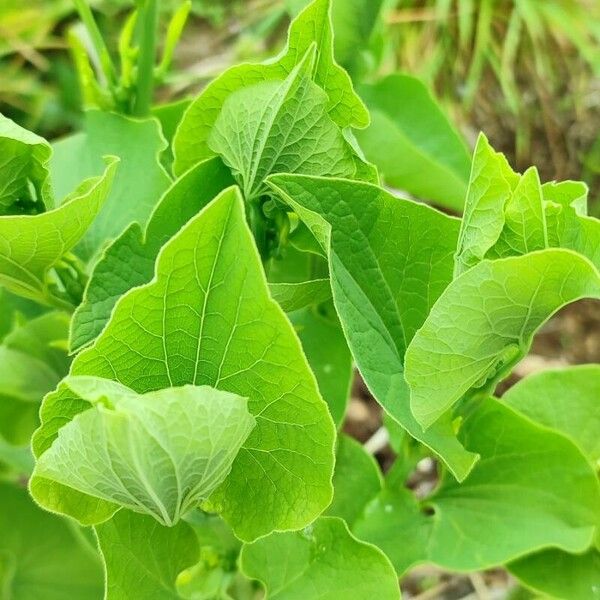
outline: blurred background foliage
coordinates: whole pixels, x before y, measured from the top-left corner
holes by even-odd
[[[484,130],[496,148],[505,152],[520,170],[535,163],[545,179],[583,178],[591,186],[592,212],[599,213],[600,181],[600,2],[595,0],[333,0],[337,59],[348,69],[365,94],[374,94],[372,85],[386,75],[400,71],[417,77],[425,84],[471,146],[479,130]],[[2,0],[0,10],[0,111],[24,126],[52,139],[79,126],[82,106],[76,72],[70,59],[66,33],[73,28],[86,44],[72,0]],[[302,9],[307,0],[192,0],[192,14],[175,57],[175,64],[157,91],[160,101],[182,98],[197,93],[205,83],[233,62],[260,59],[281,45],[289,16]],[[98,22],[112,49],[117,48],[119,32],[131,8],[132,0],[91,0]],[[182,0],[161,0],[165,22]],[[403,97],[395,98],[398,113],[403,110]],[[402,82],[395,82],[397,94],[403,90]]]

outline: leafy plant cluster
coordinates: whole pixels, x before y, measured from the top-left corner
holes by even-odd
[[[535,167],[520,175],[480,135],[471,161],[462,220],[387,191],[357,140],[368,140],[382,148],[414,147],[392,128],[370,126],[370,113],[334,57],[329,0],[314,0],[291,24],[286,49],[270,63],[238,65],[221,74],[189,105],[159,107],[152,117],[133,118],[101,110],[88,111],[84,130],[51,145],[5,118],[0,119],[0,281],[2,285],[0,431],[0,566],[1,588],[9,598],[250,599],[265,594],[275,600],[400,598],[398,579],[420,562],[465,572],[503,565],[528,587],[557,598],[594,599],[600,590],[599,366],[587,365],[544,372],[525,379],[499,399],[495,388],[527,353],[536,332],[558,309],[581,298],[600,298],[600,222],[586,215],[587,188],[579,182],[541,183]],[[383,409],[397,457],[385,474],[358,442],[341,433],[354,363]],[[434,110],[430,121],[434,145],[412,159],[413,189],[448,186],[448,205],[458,205],[450,158],[464,151]],[[423,96],[398,95],[399,75],[362,94],[399,122],[404,108]],[[404,483],[425,456],[439,461],[440,481],[432,495],[418,499]],[[448,139],[448,157],[433,160]]]

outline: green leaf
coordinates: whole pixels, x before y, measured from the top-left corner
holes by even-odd
[[[560,182],[547,182],[542,185],[543,201],[556,203],[566,207],[571,207],[578,216],[587,216],[587,211],[588,195],[589,191],[588,187],[584,182],[567,180]]]
[[[211,497],[211,506],[223,515],[241,539],[251,539],[276,529],[299,528],[316,517],[330,501],[334,429],[293,330],[279,306],[269,297],[261,263],[245,220],[242,200],[236,188],[224,192],[191,220],[160,252],[153,281],[126,294],[116,305],[109,323],[94,345],[77,356],[70,371],[74,375],[91,375],[113,379],[141,393],[189,384],[206,385],[249,398],[248,408],[258,422],[234,462],[230,475]],[[87,407],[85,402],[65,392],[64,387],[46,398],[41,413],[42,425],[33,442],[37,456],[51,444],[58,428]],[[63,489],[45,485],[39,490],[32,484],[33,494],[44,496],[46,506],[58,506],[84,522],[110,513],[110,507],[91,505],[89,499],[66,495]]]
[[[379,21],[384,2],[384,0],[332,0],[332,18],[334,34],[334,47],[336,60],[352,73],[356,70],[362,52],[367,49],[373,32]]]
[[[210,496],[226,477],[239,450],[256,423],[247,410],[247,400],[230,393],[217,391],[207,386],[170,388],[140,395],[115,382],[91,377],[72,377],[65,381],[72,391],[92,405],[90,409],[78,414],[60,430],[55,441],[37,460],[33,476],[56,481],[81,492],[156,518],[163,525],[172,526],[185,514]]]
[[[242,544],[227,524],[219,517],[196,510],[186,516],[186,521],[193,529],[197,537],[200,548],[200,560],[194,565],[182,572],[177,579],[177,588],[181,597],[195,600],[229,599],[228,590],[234,577],[241,579],[242,577],[238,570],[237,561]]]
[[[353,530],[358,537],[378,545],[389,557],[400,575],[416,563],[432,562],[446,569],[461,571],[485,569],[547,547],[559,547],[570,552],[584,552],[592,541],[600,507],[600,486],[593,470],[578,449],[562,435],[536,424],[494,399],[488,398],[478,403],[466,418],[458,436],[467,449],[482,457],[462,484],[447,476],[431,497],[419,502],[406,488],[388,488],[368,505]]]
[[[381,492],[383,484],[380,470],[374,458],[366,452],[362,445],[349,436],[342,434],[338,439],[338,446],[336,456],[336,463],[333,481],[334,485],[334,499],[325,514],[329,516],[338,517],[344,520],[351,529],[357,519],[361,516],[366,505]]]
[[[393,74],[375,84],[361,85],[359,91],[371,114],[371,123],[369,127],[356,133],[359,142],[368,159],[377,165],[386,183],[391,186],[457,211],[463,209],[469,176],[470,157],[464,141],[445,115],[427,87],[419,80],[409,75]]]
[[[117,160],[110,160],[103,176],[91,178],[85,181],[56,209],[37,215],[8,216],[0,217],[0,283],[14,293],[44,304],[51,304],[69,305],[54,296],[51,288],[50,269],[81,240],[99,212],[110,190],[117,165]]]
[[[452,282],[436,302],[423,326],[414,337],[406,352],[406,376],[411,392],[411,409],[417,421],[426,429],[462,398],[471,393],[492,392],[499,381],[508,375],[516,363],[527,354],[536,330],[558,310],[569,303],[585,297],[600,298],[600,274],[588,260],[568,250],[550,249],[521,256],[480,263]]]
[[[556,550],[549,550],[537,553],[508,565],[510,572],[514,575],[525,585],[553,598],[568,600],[589,600],[597,598],[600,592],[600,552],[594,548],[583,554],[576,555]]]
[[[341,598],[349,600],[385,600],[400,599],[400,593],[397,578],[389,561],[378,549],[355,538],[341,519],[323,516],[301,532],[275,533],[243,547],[241,557],[241,568],[246,575],[263,582],[267,590],[267,599],[272,600],[337,600]]]
[[[514,409],[536,422],[563,433],[577,445],[593,464],[598,464],[600,460],[600,414],[598,407],[600,384],[600,365],[590,364],[540,372],[527,377],[508,390],[501,399]]]
[[[455,259],[455,275],[457,276],[481,261],[498,240],[505,224],[504,207],[520,178],[510,168],[503,154],[495,152],[484,135],[480,134],[474,151],[468,188]]]
[[[314,0],[291,24],[286,48],[277,60],[262,64],[243,64],[230,68],[208,85],[187,110],[176,133],[173,144],[175,157],[174,171],[178,175],[197,163],[214,155],[208,144],[211,132],[228,97],[237,90],[263,82],[285,79],[302,59],[313,44],[317,43],[317,53],[313,76],[314,81],[328,96],[328,115],[342,129],[349,127],[365,127],[369,122],[368,112],[354,91],[349,76],[335,61],[333,51],[333,36],[330,15],[330,0]]]
[[[155,119],[135,120],[117,114],[93,110],[86,113],[84,131],[68,137],[54,144],[51,165],[52,180],[56,194],[60,197],[81,180],[98,174],[102,167],[104,155],[118,156],[122,161],[107,200],[99,216],[78,246],[78,254],[85,259],[93,258],[106,242],[120,235],[127,226],[134,222],[145,223],[157,201],[170,184],[170,179],[160,162],[160,155],[167,145],[162,135],[159,124]]]
[[[296,283],[269,283],[269,290],[271,295],[278,303],[286,313],[289,313],[300,310],[308,306],[325,302],[331,298],[331,287],[328,279],[315,279]]]
[[[95,527],[101,552],[106,566],[106,600],[129,600],[133,598],[151,598],[155,600],[177,600],[182,597],[177,593],[176,582],[177,576],[185,569],[197,562],[199,550],[195,534],[187,523],[181,522],[170,528],[163,527],[153,518],[128,511],[122,509],[110,520]]]
[[[95,549],[86,541],[80,529],[75,525],[41,510],[32,501],[25,490],[0,481],[0,587],[4,597],[14,600],[63,600],[68,597],[84,600],[98,600],[102,594],[102,572],[101,563]]]
[[[6,336],[0,348],[0,436],[12,444],[20,445],[27,444],[33,432],[39,424],[38,417],[39,406],[43,397],[54,388],[67,372],[70,364],[65,350],[57,345],[65,340],[68,330],[68,317],[63,313],[52,312],[42,315],[16,328]]]
[[[387,412],[414,436],[439,454],[460,479],[469,472],[476,457],[465,451],[457,441],[450,420],[425,434],[410,412],[408,388],[404,379],[404,356],[408,343],[424,321],[434,302],[452,279],[453,257],[458,231],[458,221],[423,205],[397,198],[375,186],[346,180],[304,177],[296,175],[281,175],[268,178],[274,192],[293,208],[328,254],[334,302],[355,361],[370,390]]]
[[[312,307],[287,315],[296,330],[311,369],[315,376],[323,399],[327,402],[332,417],[338,428],[342,425],[345,415],[354,373],[353,372],[352,357],[342,330],[339,323],[318,313],[317,309]]]
[[[314,44],[302,61],[285,80],[266,81],[235,91],[225,101],[208,140],[209,148],[222,157],[237,179],[246,199],[251,199],[264,194],[266,176],[280,172],[319,175],[350,176],[355,172],[352,155],[341,131],[327,113],[328,96],[310,79],[309,75],[314,56]]]
[[[131,289],[149,282],[154,274],[154,264],[161,247],[219,193],[234,183],[229,171],[218,158],[213,158],[192,168],[170,186],[154,209],[144,230],[138,223],[132,224],[115,240],[105,250],[94,267],[81,304],[74,313],[71,328],[70,343],[71,351],[75,352],[92,342],[104,328],[118,299]]]
[[[48,169],[51,152],[50,145],[44,139],[21,127],[9,119],[0,114],[0,154],[1,158],[0,169],[0,215],[13,214],[29,211],[38,207],[51,209],[53,205]]]
[[[486,258],[494,258],[520,255],[549,247],[546,219],[542,198],[542,189],[537,170],[533,167],[526,171],[517,184],[504,206],[504,226],[495,244],[486,254]]]

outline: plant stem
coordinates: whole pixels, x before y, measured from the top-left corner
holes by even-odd
[[[112,87],[116,80],[116,71],[111,58],[107,47],[89,6],[86,0],[73,0],[80,17],[88,32],[99,59],[100,66],[108,84]]]
[[[140,32],[140,41],[139,46],[140,50],[138,64],[135,101],[133,110],[133,114],[140,116],[146,116],[150,110],[152,102],[154,86],[154,67],[156,55],[156,43],[158,19],[158,0],[145,0],[139,14]]]

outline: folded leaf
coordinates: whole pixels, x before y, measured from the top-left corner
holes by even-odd
[[[409,75],[393,74],[375,84],[361,85],[358,91],[371,112],[371,123],[369,127],[356,133],[359,142],[368,159],[377,165],[388,185],[460,212],[463,208],[469,178],[470,158],[465,142],[446,117],[426,86],[419,80]]]
[[[277,175],[268,180],[274,192],[296,212],[328,254],[334,302],[355,361],[370,390],[386,411],[415,437],[438,453],[460,479],[465,477],[477,457],[464,450],[457,440],[450,420],[425,434],[410,412],[408,388],[404,379],[404,356],[408,343],[424,321],[432,305],[452,278],[453,256],[458,230],[458,221],[424,205],[397,198],[375,186],[341,179],[314,178],[295,175]]]
[[[495,152],[484,135],[480,133],[473,156],[469,183],[455,258],[455,277],[481,261],[498,240],[503,229],[505,221],[504,208],[519,180],[519,176],[511,170],[503,154]]]
[[[145,223],[156,203],[170,183],[170,179],[160,162],[160,155],[167,145],[161,133],[159,124],[155,119],[135,120],[120,115],[93,110],[86,113],[84,131],[61,140],[53,145],[53,156],[50,164],[53,184],[57,196],[62,197],[84,178],[94,176],[101,172],[104,157],[110,155],[120,157],[121,163],[108,197],[100,214],[77,248],[79,255],[86,260],[95,256],[105,243],[118,236],[133,222]]]
[[[122,510],[110,520],[95,527],[99,544],[106,568],[106,577],[105,600],[129,600],[133,598],[151,598],[155,600],[177,600],[182,597],[177,593],[176,579],[182,571],[197,562],[199,551],[197,539],[191,527],[183,521],[170,528],[161,527],[154,518]]]
[[[327,112],[327,95],[310,78],[310,71],[314,56],[314,45],[307,55],[285,80],[276,80],[259,83],[234,92],[226,100],[211,132],[208,143],[210,148],[230,167],[242,190],[246,199],[250,200],[263,194],[265,190],[265,179],[269,174],[281,172],[318,175],[351,176],[355,172],[351,152],[339,127],[332,121]]]
[[[246,575],[263,582],[267,590],[266,598],[270,600],[336,600],[343,598],[348,600],[399,599],[400,595],[397,578],[389,561],[377,548],[356,539],[349,531],[343,520],[332,517],[322,517],[301,532],[275,533],[243,547],[241,557],[241,568]]]
[[[93,407],[77,415],[59,431],[56,440],[37,460],[33,476],[53,480],[87,494],[154,517],[163,525],[172,526],[185,514],[209,496],[225,479],[240,448],[256,422],[248,412],[246,399],[205,386],[188,386],[166,389],[139,395],[127,388],[108,380],[86,377],[74,377],[66,380],[68,386],[80,397],[90,402]]]
[[[71,597],[81,600],[96,600],[102,596],[102,572],[101,563],[92,542],[86,542],[83,534],[75,525],[39,509],[24,490],[5,482],[0,482],[0,584],[4,596],[13,600],[56,600]]]
[[[411,409],[417,421],[426,429],[467,394],[493,392],[496,386],[528,352],[535,332],[560,308],[581,298],[600,298],[600,274],[588,260],[568,250],[549,249],[521,256],[480,263],[452,282],[436,302],[423,326],[414,337],[406,352],[406,376],[411,392]]]
[[[49,286],[49,270],[82,239],[98,214],[110,190],[117,165],[117,160],[111,160],[102,176],[86,180],[56,209],[37,215],[7,216],[0,217],[0,283],[14,293],[45,304],[66,304],[54,296]]]
[[[514,409],[530,418],[534,421],[566,435],[577,445],[593,464],[600,462],[600,413],[599,409],[600,395],[600,365],[590,364],[569,367],[562,369],[543,371],[524,378],[505,393],[502,399]]]
[[[245,220],[242,200],[236,189],[229,189],[212,202],[165,245],[158,258],[153,282],[126,293],[116,305],[109,323],[93,346],[79,354],[72,365],[72,374],[111,378],[141,393],[187,384],[208,386],[249,398],[248,408],[256,420],[257,425],[235,459],[230,475],[211,497],[211,506],[232,525],[237,535],[248,540],[276,529],[301,527],[314,518],[330,502],[334,429],[293,330],[278,305],[269,297],[261,263]],[[87,407],[81,399],[60,389],[45,400],[41,413],[42,425],[33,442],[38,457],[51,444],[61,426]],[[66,494],[64,488],[49,486],[45,479],[30,487],[37,498],[43,493],[45,505],[59,507],[86,523],[110,513],[111,506],[97,507],[86,497]]]
[[[264,64],[243,64],[230,68],[208,85],[187,110],[177,130],[173,143],[175,158],[174,171],[178,175],[197,163],[214,155],[209,146],[209,138],[226,100],[233,92],[262,82],[285,79],[301,61],[312,44],[317,44],[317,55],[312,79],[328,96],[328,114],[341,130],[350,127],[365,127],[369,121],[368,112],[354,91],[348,74],[334,60],[333,37],[330,13],[330,0],[315,0],[291,23],[286,50],[275,60]]]
[[[537,170],[533,167],[525,172],[504,204],[504,226],[495,244],[486,254],[486,258],[494,258],[520,255],[549,247],[546,219],[542,198],[542,189]]]
[[[1,159],[0,168],[0,215],[16,214],[34,209],[51,209],[54,205],[51,192],[48,168],[51,152],[50,145],[44,139],[21,127],[9,119],[0,114],[0,155]]]
[[[145,228],[138,223],[133,223],[105,249],[94,268],[84,294],[83,301],[74,313],[71,326],[70,347],[72,352],[79,350],[93,341],[105,326],[118,299],[131,289],[149,282],[154,274],[154,264],[161,247],[219,193],[234,183],[229,171],[217,157],[197,165],[173,183],[163,196],[153,211]]]
[[[405,488],[386,489],[368,505],[353,529],[358,537],[375,544],[384,550],[400,574],[417,563],[432,562],[448,570],[467,571],[489,568],[545,547],[559,547],[570,552],[584,552],[592,541],[600,507],[600,486],[593,470],[578,449],[562,435],[537,425],[496,400],[489,398],[480,402],[466,418],[459,434],[466,448],[479,454],[481,459],[462,483],[446,477],[430,498],[420,502]]]
[[[316,279],[297,283],[270,283],[269,288],[271,296],[275,299],[285,312],[290,313],[307,307],[308,306],[325,302],[331,298],[331,287],[328,279]]]

